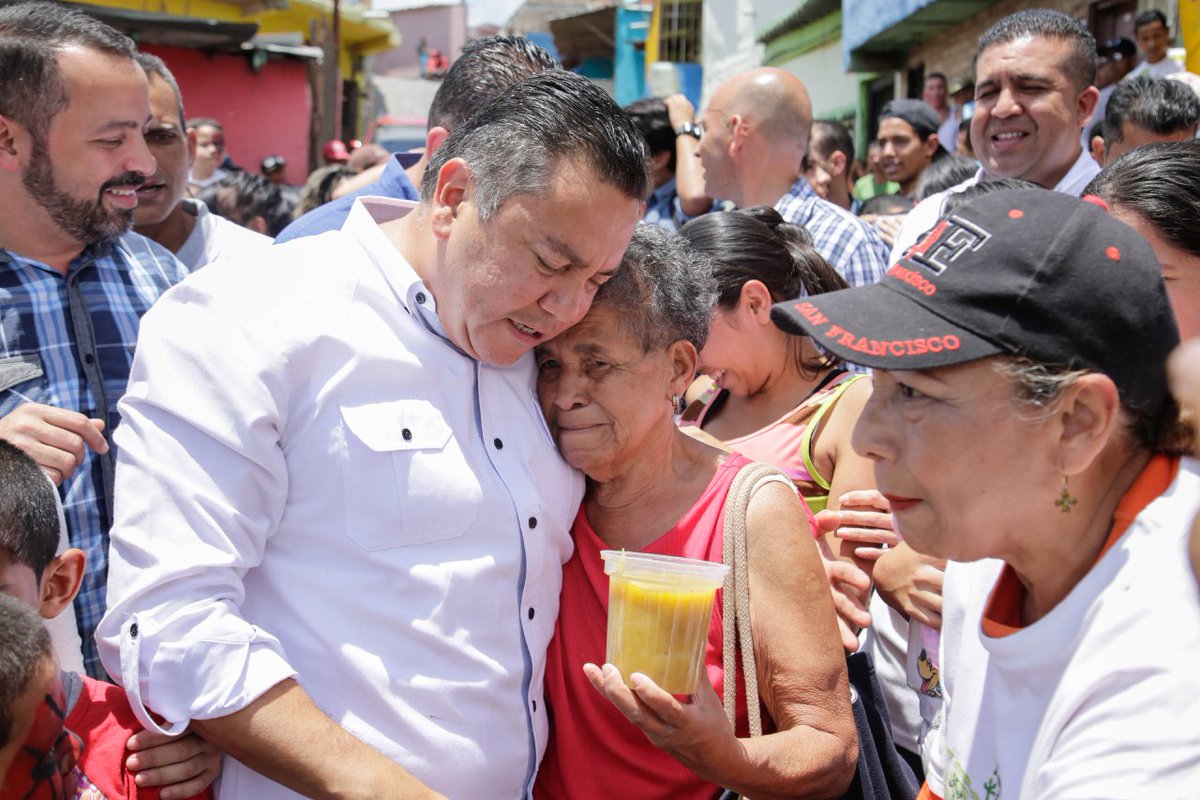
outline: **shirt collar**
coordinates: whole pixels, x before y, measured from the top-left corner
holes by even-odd
[[[676,180],[673,176],[652,192],[655,207],[661,206],[669,201],[674,196],[676,187]]]
[[[79,254],[72,259],[68,272],[78,264],[86,264],[109,256],[113,253],[114,239],[105,239],[84,247]],[[7,264],[18,260],[34,264],[41,264],[43,263],[10,251],[4,248],[0,248],[0,264]]]
[[[780,203],[794,199],[805,201],[814,198],[818,197],[806,179],[802,174],[793,184],[776,205],[777,208]]]
[[[351,235],[363,248],[396,294],[405,310],[420,319],[429,330],[445,340],[450,341],[436,313],[436,302],[432,293],[421,278],[380,228],[380,224],[401,218],[418,208],[418,202],[375,196],[356,198],[341,230]]]
[[[1081,149],[1080,154],[1066,174],[1054,187],[1054,191],[1078,197],[1095,176],[1100,172],[1100,168],[1087,150]],[[982,165],[975,176],[976,182],[987,181],[990,177]]]

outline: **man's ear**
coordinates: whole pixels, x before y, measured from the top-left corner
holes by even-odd
[[[674,154],[673,150],[666,150],[651,154],[651,159],[652,169],[656,172],[661,169],[665,168]]]
[[[446,128],[439,126],[434,126],[428,129],[426,139],[425,152],[426,158],[430,157],[445,141],[449,137],[449,132]]]
[[[729,147],[731,154],[739,151],[745,147],[749,135],[751,131],[751,124],[741,114],[734,114],[730,116],[730,140]]]
[[[1061,423],[1058,443],[1060,468],[1066,475],[1074,475],[1084,471],[1102,454],[1112,437],[1114,430],[1120,423],[1120,401],[1115,383],[1108,376],[1098,373],[1090,373],[1080,377],[1066,389],[1056,411]]]
[[[926,156],[932,160],[940,144],[938,136],[935,132],[934,134],[932,134],[925,140],[923,148]]]
[[[1105,141],[1100,135],[1092,137],[1090,144],[1090,153],[1094,161],[1102,168],[1106,166],[1106,146]]]
[[[32,146],[32,140],[25,127],[8,116],[0,115],[0,169],[7,172],[18,173],[22,167],[22,160]]]
[[[837,177],[845,174],[847,166],[847,157],[845,153],[841,151],[834,151],[829,159],[829,163],[832,170],[832,177]]]
[[[79,591],[86,567],[86,557],[82,550],[75,548],[69,548],[53,559],[43,572],[40,589],[41,593],[39,612],[44,619],[53,619],[69,606]]]
[[[430,213],[433,233],[439,238],[446,238],[464,200],[472,179],[470,167],[464,159],[454,158],[447,161],[438,172],[436,185],[431,203]]]
[[[1077,100],[1077,123],[1081,128],[1088,123],[1098,103],[1100,91],[1094,86],[1089,86],[1081,92]]]

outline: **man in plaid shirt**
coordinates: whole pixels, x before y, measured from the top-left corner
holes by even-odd
[[[774,207],[786,221],[808,229],[816,250],[853,286],[876,283],[887,269],[888,249],[875,231],[852,214],[818,197],[803,176],[813,119],[810,100],[801,80],[777,68],[759,68],[735,75],[717,88],[700,116],[702,134],[698,154],[704,168],[706,193],[731,200],[740,208],[765,205]]]
[[[129,231],[138,188],[156,168],[142,136],[150,117],[147,78],[134,59],[134,44],[115,30],[79,12],[44,2],[0,8],[0,179],[3,212],[0,216],[0,435],[28,453],[61,488],[71,544],[85,550],[89,571],[75,605],[89,674],[103,676],[91,635],[104,610],[109,526],[112,518],[113,459],[108,438],[118,419],[116,404],[126,387],[141,316],[164,291],[186,275],[185,268],[166,250]]]

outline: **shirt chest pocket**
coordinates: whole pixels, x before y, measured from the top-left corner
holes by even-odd
[[[447,540],[461,535],[477,518],[482,497],[482,488],[443,412],[428,398],[411,398],[387,400],[342,398],[340,404],[346,447],[342,470],[347,536],[368,551]]]

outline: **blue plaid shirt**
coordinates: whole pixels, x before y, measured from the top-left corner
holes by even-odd
[[[186,276],[186,269],[170,252],[151,241],[133,233],[88,247],[70,263],[65,276],[51,267],[0,248],[0,418],[24,403],[35,402],[71,410],[106,421],[105,437],[109,439],[118,422],[117,401],[126,389],[141,317],[166,290]],[[92,635],[105,610],[108,538],[113,512],[112,497],[114,453],[99,456],[86,447],[84,462],[60,487],[71,545],[87,553],[87,573],[75,604],[87,670],[92,676],[103,676]]]
[[[889,249],[873,228],[843,209],[820,198],[812,189],[804,177],[800,177],[774,206],[786,221],[806,228],[812,237],[815,248],[852,286],[870,285],[878,282],[888,269]]]

